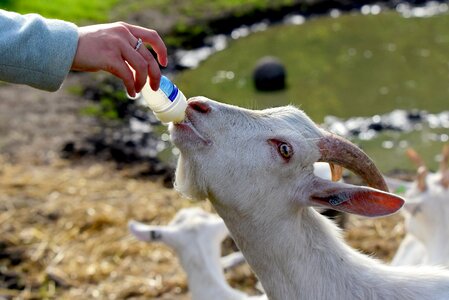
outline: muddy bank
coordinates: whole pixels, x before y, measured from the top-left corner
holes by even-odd
[[[413,6],[423,5],[429,2],[424,0],[412,0],[406,1],[395,0],[391,1],[373,0],[352,1],[348,0],[308,0],[304,1],[296,1],[292,4],[288,5],[270,5],[263,7],[253,7],[247,6],[247,9],[236,11],[225,11],[217,13],[212,13],[211,16],[197,19],[188,19],[183,26],[177,26],[176,21],[171,25],[167,25],[167,18],[164,19],[161,34],[170,36],[174,41],[168,45],[190,49],[203,46],[206,37],[219,34],[229,35],[235,29],[243,25],[249,26],[264,21],[271,23],[277,23],[282,21],[287,15],[294,14],[298,14],[308,18],[314,16],[326,15],[335,10],[342,12],[360,11],[363,6],[376,4],[384,8],[394,9],[401,4],[409,4]],[[447,1],[432,1],[435,3],[442,3]],[[141,17],[137,21],[144,21]]]

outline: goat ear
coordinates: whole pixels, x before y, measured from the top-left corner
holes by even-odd
[[[327,181],[319,178],[315,178],[314,190],[309,197],[309,203],[312,205],[320,206],[344,212],[370,217],[375,217],[389,215],[399,210],[404,205],[404,200],[400,197],[393,194],[367,187],[357,186],[336,182]]]
[[[139,240],[149,242],[158,241],[162,239],[163,237],[163,228],[156,226],[147,225],[133,220],[128,223],[128,225],[129,231]]]

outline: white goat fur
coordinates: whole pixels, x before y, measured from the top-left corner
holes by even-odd
[[[291,106],[254,111],[223,104],[201,97],[191,99],[186,113],[189,121],[170,127],[172,141],[181,151],[176,173],[176,188],[185,195],[199,199],[209,198],[219,214],[224,220],[238,246],[261,282],[269,298],[278,300],[293,299],[449,299],[449,274],[439,268],[390,267],[359,253],[345,244],[337,227],[310,207],[309,197],[312,191],[316,191],[325,180],[316,185],[317,179],[313,174],[313,165],[320,157],[315,142],[323,136],[323,132],[301,111]],[[274,138],[285,141],[292,145],[294,155],[287,164],[266,140]],[[350,185],[329,182],[325,184],[337,187]],[[193,108],[193,101],[204,103]]]
[[[424,264],[449,266],[449,189],[440,184],[442,176],[441,172],[427,174],[426,179],[427,190],[421,191],[418,187],[418,181],[408,182],[395,179],[386,178],[386,182],[393,191],[400,187],[405,190],[405,194],[406,202],[402,211],[405,218],[405,223],[407,234],[400,246],[392,262],[392,265],[405,265]]]
[[[228,231],[222,219],[199,208],[187,208],[179,211],[175,216],[168,226],[155,226],[147,225],[134,221],[129,222],[129,229],[132,234],[140,240],[149,242],[153,241],[158,242],[162,242],[174,249],[178,256],[181,264],[188,276],[188,284],[193,300],[205,300],[216,299],[221,300],[266,299],[266,296],[249,296],[229,286],[226,281],[220,260],[221,252],[221,244],[228,234]]]

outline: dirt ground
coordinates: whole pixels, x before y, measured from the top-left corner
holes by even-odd
[[[93,119],[80,116],[78,112],[88,102],[68,92],[70,85],[77,82],[79,74],[70,76],[63,88],[56,93],[49,93],[22,86],[0,85],[0,299],[189,299],[185,276],[173,252],[163,245],[138,242],[127,233],[127,222],[132,219],[154,224],[166,224],[181,207],[200,206],[212,212],[209,202],[196,202],[181,198],[174,190],[165,188],[160,181],[149,181],[136,176],[133,168],[117,168],[113,163],[88,159],[70,161],[59,158],[59,151],[66,140],[80,139],[98,126]],[[396,216],[374,220],[350,218],[345,235],[351,245],[388,262],[396,250],[404,231],[402,217]],[[255,293],[254,285],[255,279],[248,266],[241,266],[226,275],[232,285],[251,293]]]

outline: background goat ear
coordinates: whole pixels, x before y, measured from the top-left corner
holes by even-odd
[[[128,223],[128,225],[129,231],[139,240],[148,242],[157,241],[161,240],[163,237],[163,233],[164,229],[162,227],[147,225],[133,220]]]
[[[409,213],[413,215],[417,211],[418,211],[420,206],[421,206],[423,199],[419,198],[418,200],[413,199],[413,201],[409,201],[408,198],[404,205],[404,210]]]
[[[320,206],[344,212],[370,217],[375,217],[388,215],[396,212],[403,206],[404,200],[400,197],[393,194],[366,187],[352,185],[324,180],[319,178],[315,178],[314,191],[312,191],[309,197],[309,203],[314,206]]]

